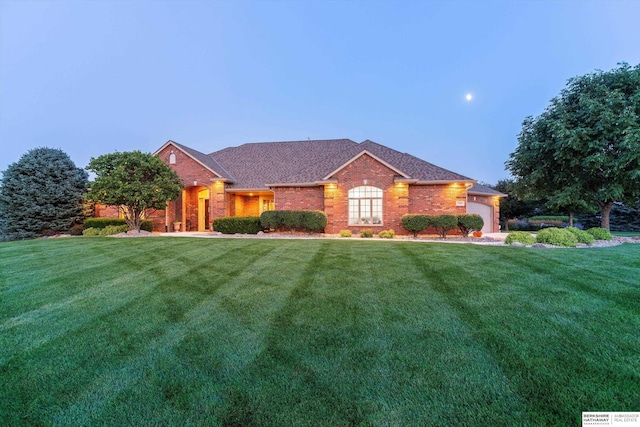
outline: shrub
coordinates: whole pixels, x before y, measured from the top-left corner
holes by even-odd
[[[429,215],[419,214],[404,214],[401,219],[402,227],[406,230],[413,233],[413,236],[416,237],[419,232],[427,229],[431,223]]]
[[[474,231],[473,233],[473,237],[479,238],[482,237],[483,233],[480,231]]]
[[[129,228],[127,225],[109,225],[99,230],[99,236],[108,236],[121,233],[127,232]]]
[[[316,210],[306,210],[301,212],[302,222],[304,230],[311,232],[323,232],[327,224],[328,220],[326,213],[322,211]]]
[[[153,221],[149,220],[143,220],[141,221],[140,230],[148,231],[149,232],[153,232]]]
[[[457,216],[457,225],[461,232],[464,237],[468,237],[470,231],[477,231],[481,230],[484,225],[483,219],[480,215],[476,214],[461,214]]]
[[[535,231],[546,228],[553,227],[563,227],[568,222],[568,217],[558,216],[539,216],[533,217],[527,220],[507,220],[508,229],[514,231]],[[565,217],[567,221],[562,221]]]
[[[569,222],[569,216],[557,215],[559,216],[545,215],[536,215],[538,216],[533,216],[528,219],[531,221],[548,221]]]
[[[83,235],[83,232],[84,228],[82,224],[75,224],[70,228],[69,233],[70,235],[75,236],[79,236]]]
[[[388,229],[390,230],[383,230],[378,233],[378,237],[381,238],[393,239],[395,235],[395,233],[393,229]]]
[[[539,229],[529,224],[529,222],[525,220],[508,220],[507,223],[508,230],[515,231],[533,231]]]
[[[363,238],[372,238],[374,234],[372,229],[362,229],[360,232],[360,237]]]
[[[84,221],[84,228],[96,228],[101,229],[112,225],[117,226],[126,225],[125,219],[121,218],[105,218],[102,217],[98,218],[86,218]],[[153,231],[153,222],[150,220],[142,220],[140,229],[151,232]]]
[[[90,227],[92,228],[85,228],[82,233],[84,237],[85,236],[89,236],[87,237],[95,236],[99,236],[101,230],[102,229]]]
[[[435,215],[431,217],[431,224],[442,238],[446,240],[446,236],[447,232],[456,228],[458,224],[458,220],[456,215],[446,214],[439,215]]]
[[[534,229],[541,229],[555,227],[555,228],[559,228],[563,226],[564,222],[560,220],[537,220],[529,219],[528,224]]]
[[[612,237],[611,233],[607,230],[603,228],[599,227],[595,227],[587,230],[587,233],[591,234],[596,240],[610,240],[613,238]]]
[[[594,236],[593,236],[587,232],[579,229],[575,227],[568,227],[565,229],[573,233],[576,237],[579,243],[587,244],[591,244],[595,242],[595,240]]]
[[[536,241],[535,237],[531,234],[527,232],[523,231],[515,231],[510,233],[509,233],[505,240],[505,244],[510,244],[516,242],[521,243],[525,245],[533,245]]]
[[[266,229],[272,229],[276,230],[282,228],[282,218],[281,211],[277,211],[264,211],[260,216],[260,221],[262,226]]]
[[[273,229],[282,231],[287,230],[299,230],[311,232],[319,232],[323,231],[327,224],[327,216],[325,212],[316,210],[279,210],[277,211],[266,211],[261,214],[260,219],[261,224],[264,229]]]
[[[122,225],[126,225],[125,219],[120,218],[86,218],[84,222],[84,228],[94,228],[101,229],[111,225],[115,225],[117,226]]]
[[[556,246],[574,247],[578,244],[578,239],[575,234],[568,230],[552,227],[554,228],[546,228],[538,232],[535,240],[539,243],[550,244]]]
[[[349,230],[341,230],[339,233],[340,237],[344,238],[348,238],[352,237],[352,232]]]
[[[216,218],[213,222],[213,227],[215,231],[218,231],[224,234],[256,234],[264,229],[261,224],[260,217],[252,216],[246,217],[226,217]]]

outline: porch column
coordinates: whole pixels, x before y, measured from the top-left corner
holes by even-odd
[[[186,229],[187,213],[187,208],[186,204],[187,198],[187,190],[183,188],[182,192],[181,203],[181,222],[182,222],[180,231],[185,231]]]

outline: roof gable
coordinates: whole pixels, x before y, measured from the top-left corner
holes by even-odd
[[[171,140],[170,140],[153,154],[157,155],[167,147],[171,145],[180,150],[193,160],[210,171],[218,177],[233,181],[232,176],[213,158],[205,154]]]
[[[361,151],[353,157],[341,165],[335,170],[323,177],[322,180],[327,180],[329,179],[347,166],[362,156],[367,155],[400,175],[405,178],[412,178],[406,174],[384,160],[373,154],[365,149]]]

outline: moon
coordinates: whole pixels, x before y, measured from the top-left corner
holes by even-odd
[[[473,99],[473,95],[471,93],[467,93],[465,97],[466,101],[471,101]]]

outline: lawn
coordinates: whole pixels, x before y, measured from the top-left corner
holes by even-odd
[[[580,425],[582,411],[640,411],[640,245],[585,249],[542,249],[383,241],[156,238],[140,239],[76,238],[0,243],[0,425],[484,425]]]

